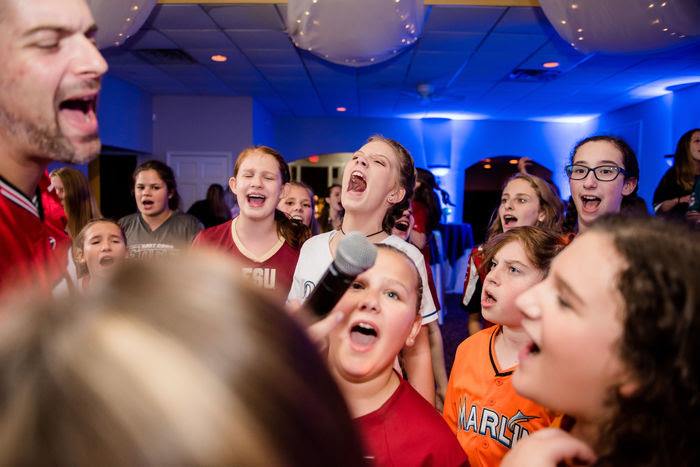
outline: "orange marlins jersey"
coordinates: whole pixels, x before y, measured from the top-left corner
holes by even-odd
[[[494,349],[495,338],[501,329],[500,325],[485,329],[473,335],[461,343],[457,350],[447,389],[443,416],[467,454],[470,466],[497,466],[509,449],[525,436],[552,423],[555,414],[535,403],[518,395],[513,387],[511,378],[514,368],[504,369],[499,366]]]

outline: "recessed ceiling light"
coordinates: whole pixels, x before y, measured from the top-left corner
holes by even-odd
[[[492,167],[492,165],[490,164],[484,164],[483,167],[485,169],[491,169]]]
[[[510,159],[509,162],[510,164],[515,165],[519,162],[518,161],[517,159]]]
[[[226,62],[228,59],[225,55],[217,54],[211,56],[211,60],[215,62]]]
[[[541,65],[545,68],[555,68],[560,66],[560,63],[558,62],[552,61],[550,62],[546,62]]]
[[[340,107],[336,107],[336,111],[339,112],[346,112],[347,110],[347,108],[342,106],[338,106]]]

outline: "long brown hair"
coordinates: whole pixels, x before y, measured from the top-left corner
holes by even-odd
[[[64,187],[64,193],[63,204],[67,219],[67,229],[70,236],[74,238],[91,219],[102,217],[95,199],[92,193],[89,182],[83,173],[71,167],[63,167],[52,171],[49,175],[51,178],[58,177],[61,181]]]
[[[686,227],[652,218],[626,218],[622,216],[607,216],[596,220],[589,231],[608,236],[624,263],[614,286],[622,297],[622,333],[616,347],[624,366],[637,385],[632,395],[622,394],[617,387],[610,388],[608,403],[612,410],[609,420],[600,427],[597,465],[613,466],[628,465],[658,466],[700,465],[700,450],[697,443],[700,414],[700,355],[697,350],[700,337],[700,238]]]
[[[108,466],[215,465],[357,466],[363,464],[361,446],[346,404],[317,349],[297,323],[283,310],[282,305],[239,280],[230,258],[200,254],[124,264],[104,286],[84,296],[63,298],[56,301],[3,310],[3,325],[0,332],[0,465]]]
[[[318,222],[320,227],[320,232],[326,232],[334,230],[333,224],[330,218],[331,211],[330,206],[330,202],[324,200],[322,208],[318,218]],[[326,193],[326,198],[330,198],[331,194],[333,188],[337,187],[342,190],[342,185],[335,183],[328,187]],[[342,218],[344,214],[344,210],[341,205],[341,211],[339,214],[342,224]]]
[[[226,203],[224,198],[225,194],[225,190],[221,184],[215,183],[209,186],[207,190],[206,197],[207,204],[211,209],[211,211],[216,218],[221,219],[225,219],[227,220],[231,218],[230,210]]]
[[[536,193],[539,201],[540,209],[545,213],[545,219],[542,221],[537,220],[535,226],[557,233],[561,233],[564,213],[564,207],[563,203],[552,187],[543,179],[537,176],[529,174],[518,173],[509,178],[502,188],[504,189],[511,181],[520,179],[526,181]],[[499,233],[503,233],[503,227],[497,208],[494,212],[492,220],[488,229],[487,239]]]
[[[308,239],[311,235],[310,229],[301,223],[291,221],[282,211],[275,209],[274,218],[278,235],[295,248],[300,248],[304,241]],[[247,157],[257,152],[271,156],[276,160],[283,185],[290,182],[291,177],[289,167],[281,153],[271,147],[262,145],[257,145],[246,148],[239,153],[234,164],[233,172],[233,176],[236,177],[243,161]]]
[[[375,141],[379,141],[384,143],[391,147],[396,154],[399,163],[398,172],[397,188],[404,188],[405,194],[402,200],[396,203],[389,208],[382,222],[382,228],[386,233],[391,234],[392,229],[397,219],[401,217],[404,210],[408,208],[413,197],[415,187],[416,173],[413,158],[406,148],[397,141],[377,134],[368,138],[367,143]]]
[[[696,174],[695,169],[695,164],[691,155],[690,146],[693,134],[700,131],[700,128],[694,128],[684,133],[678,141],[674,155],[674,170],[677,182],[684,190],[689,191],[693,188]]]

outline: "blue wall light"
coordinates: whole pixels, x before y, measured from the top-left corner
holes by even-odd
[[[422,118],[423,142],[424,152],[427,165],[429,169],[435,175],[441,177],[448,174],[451,166],[452,138],[452,121],[447,118]]]

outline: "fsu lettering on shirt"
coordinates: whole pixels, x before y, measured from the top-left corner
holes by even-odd
[[[41,191],[42,187],[48,186],[48,177],[45,173],[40,183],[36,195],[31,199],[0,176],[0,293],[15,285],[33,284],[48,292],[60,281],[65,270],[67,252],[70,242],[69,237],[54,218],[44,218],[44,203],[50,203],[48,207],[52,213],[62,210],[59,200],[51,198],[50,194]]]
[[[241,265],[242,274],[254,284],[264,289],[273,290],[278,293],[286,296],[291,286],[293,275],[299,255],[299,251],[288,244],[282,238],[268,251],[262,255],[257,256],[248,250],[242,243],[236,232],[237,216],[234,220],[201,231],[194,240],[193,246],[208,246],[229,252]]]

